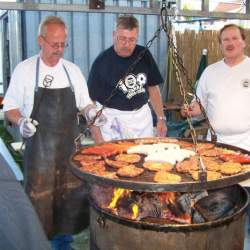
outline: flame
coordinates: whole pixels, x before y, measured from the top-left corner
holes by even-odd
[[[119,199],[125,195],[129,194],[131,191],[126,189],[118,188],[114,190],[114,194],[112,200],[109,205],[108,208],[113,209],[117,208],[116,207],[116,205]]]
[[[160,198],[162,203],[165,203],[170,204],[168,203],[174,204],[176,199],[176,193],[174,192],[168,192],[159,194],[160,196]]]
[[[139,211],[139,206],[137,204],[133,204],[132,208],[133,214],[132,219],[136,219],[138,217]]]
[[[162,205],[161,213],[155,216],[159,216],[163,219],[165,219],[176,222],[182,224],[190,224],[192,220],[191,216],[189,214],[183,213],[176,204],[177,197],[181,194],[177,192],[164,192],[160,193],[154,194],[159,196],[160,201]],[[119,203],[120,204],[126,208],[127,208],[127,211],[126,218],[131,218],[129,219],[135,220],[139,218],[140,216],[141,211],[140,209],[140,205],[134,202],[132,203],[128,202],[126,207],[126,199],[131,199],[129,198],[133,190],[131,190],[120,188],[114,188],[113,192],[113,196],[107,208],[112,210],[113,213],[118,215],[119,210],[118,212],[117,206],[119,201],[120,199],[124,198],[125,203]]]

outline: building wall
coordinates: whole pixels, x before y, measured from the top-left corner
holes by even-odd
[[[69,46],[65,51],[65,58],[77,64],[81,69],[87,80],[92,63],[99,53],[112,45],[112,33],[118,14],[111,13],[71,12],[59,12],[37,11],[16,11],[10,10],[7,15],[8,27],[8,32],[3,36],[1,32],[1,39],[4,44],[8,44],[9,49],[4,51],[4,60],[0,66],[3,70],[2,71],[4,90],[7,90],[9,78],[15,67],[19,62],[38,53],[39,49],[37,42],[37,34],[40,21],[49,15],[56,15],[61,17],[66,21],[68,28],[68,40]],[[148,41],[152,39],[156,31],[160,26],[160,16],[145,14],[134,15],[139,19],[140,28],[138,44],[146,45]],[[162,30],[160,35],[152,44],[150,50],[154,57],[164,78],[166,74],[166,48],[167,50],[166,36]],[[143,7],[146,1],[111,1],[107,0],[104,4],[112,5],[112,3],[117,6],[121,5],[124,6],[133,4],[136,7]],[[19,134],[16,128],[7,125],[7,128],[17,142],[21,139]],[[79,4],[87,2],[82,0],[73,0],[72,3]],[[3,24],[3,20],[0,15],[0,24]],[[64,3],[64,0],[60,0],[56,3]],[[39,1],[39,3],[49,3],[45,1]]]
[[[56,15],[62,17],[67,23],[69,33],[68,38],[69,47],[65,51],[65,58],[71,60],[79,66],[86,77],[88,76],[92,63],[99,53],[112,45],[112,33],[117,15],[118,14],[106,13],[88,13],[66,12],[59,12],[55,13],[47,12],[39,12],[27,11],[22,14],[23,59],[27,58],[37,53],[39,50],[36,40],[37,40],[37,31],[39,23],[46,15]],[[160,20],[159,16],[147,15],[136,15],[140,24],[140,30],[138,44],[144,45],[153,37],[155,32],[159,27]],[[166,59],[166,35],[161,31],[160,37],[154,41],[150,49],[158,65],[163,76],[165,76],[166,68],[165,57]]]

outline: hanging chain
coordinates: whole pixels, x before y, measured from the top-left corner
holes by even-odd
[[[188,77],[188,73],[186,67],[185,67],[182,59],[179,54],[176,46],[174,40],[172,30],[172,24],[169,17],[167,8],[163,6],[162,10],[161,11],[161,17],[163,28],[166,33],[168,41],[169,47],[169,52],[171,59],[172,59],[176,77],[177,82],[179,85],[180,93],[183,99],[183,104],[188,108],[189,104],[188,96],[194,96],[200,108],[201,112],[205,119],[211,132],[211,138],[213,142],[216,142],[217,138],[216,139],[216,134],[208,118],[205,110],[201,103],[200,99],[197,95],[192,84],[192,80]],[[197,137],[196,132],[192,124],[192,119],[191,115],[187,112],[187,121],[189,126],[192,139],[195,146],[197,146]],[[187,85],[192,91],[192,93],[186,91],[186,88]],[[186,86],[184,84],[183,79],[186,83]]]
[[[175,47],[172,31],[171,22],[170,22],[167,9],[163,7],[161,13],[161,19],[163,24],[163,28],[166,33],[168,41],[169,49],[169,53],[172,60],[175,72],[177,82],[179,86],[180,93],[183,99],[184,105],[188,106],[189,104],[188,99],[188,95],[185,88],[182,77],[183,74],[187,82],[191,82],[189,78],[187,76],[187,72],[186,67],[185,69],[181,56],[180,58],[176,45]],[[197,143],[197,137],[196,132],[192,124],[192,118],[190,114],[188,114],[187,119],[188,124],[191,132],[191,136],[196,149]],[[165,21],[164,19],[165,16]]]
[[[180,93],[183,99],[184,105],[189,106],[188,95],[191,95],[186,90],[187,86],[191,88],[192,92],[196,93],[193,88],[192,83],[188,75],[187,70],[184,65],[183,61],[179,54],[173,38],[172,28],[167,9],[162,8],[161,13],[161,17],[163,28],[166,33],[168,41],[169,47],[169,53],[172,60],[175,72],[177,82],[179,85]],[[198,173],[200,182],[207,182],[207,172],[201,157],[197,149],[197,135],[195,130],[192,124],[192,119],[191,115],[187,112],[187,120],[191,133],[192,140],[194,144],[196,153],[199,155],[199,169]],[[207,122],[210,128],[214,133],[214,131],[209,121],[205,111],[201,104],[200,100],[196,94],[194,94],[196,99]],[[187,83],[185,87],[183,80]]]

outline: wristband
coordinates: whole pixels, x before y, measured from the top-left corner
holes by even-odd
[[[156,120],[162,120],[166,121],[166,117],[164,116],[160,116],[156,118],[158,119]]]

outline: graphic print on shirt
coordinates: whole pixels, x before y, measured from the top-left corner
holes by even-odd
[[[144,87],[147,81],[147,79],[146,74],[142,73],[138,73],[137,75],[130,73],[125,78],[123,82],[123,79],[121,79],[118,84],[119,89],[125,94],[127,99],[131,99],[134,96],[141,93],[145,93],[145,91],[146,91]]]
[[[248,88],[250,85],[250,80],[248,79],[243,79],[241,82],[241,83],[244,88]]]
[[[43,82],[43,86],[47,88],[51,86],[54,79],[54,77],[52,75],[46,74],[44,79]]]

